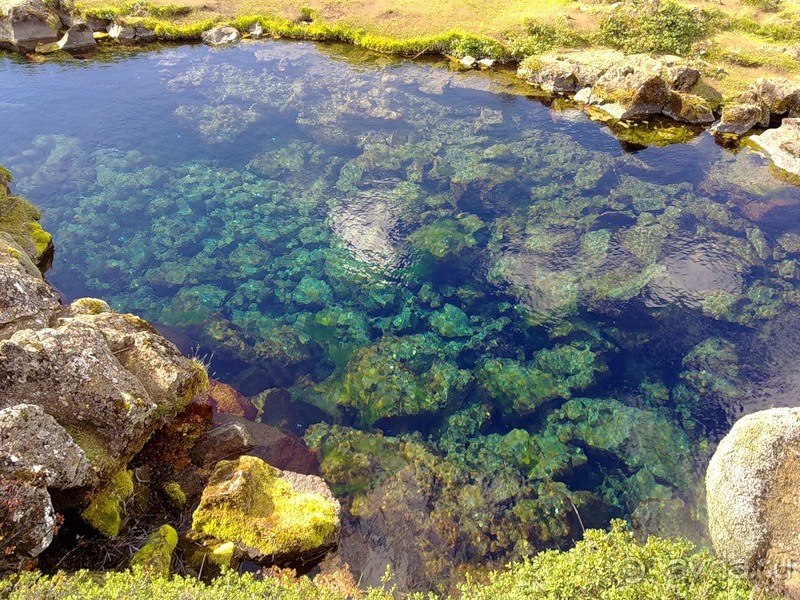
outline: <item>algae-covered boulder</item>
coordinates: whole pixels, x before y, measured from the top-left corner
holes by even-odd
[[[800,408],[777,408],[754,413],[741,418],[720,443],[708,466],[706,480],[709,531],[713,545],[720,558],[746,574],[752,581],[770,583],[777,592],[796,598],[800,597],[800,573],[786,566],[800,562],[800,550],[797,533],[800,529],[800,512],[797,505],[797,491],[800,485]]]
[[[323,556],[325,551],[336,545],[339,531],[339,504],[332,496],[322,478],[277,470],[256,457],[242,456],[236,460],[219,462],[211,477],[193,517],[192,530],[208,547],[217,548],[227,543],[232,543],[238,556],[263,564],[307,562]]]

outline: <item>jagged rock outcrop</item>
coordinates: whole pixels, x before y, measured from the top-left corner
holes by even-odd
[[[229,566],[242,559],[248,559],[261,564],[294,564],[312,562],[321,558],[327,550],[336,545],[340,527],[340,506],[321,477],[277,470],[256,457],[242,456],[237,459],[218,463],[204,491],[199,505],[193,516],[192,528],[195,539],[202,543],[215,560],[225,562]]]
[[[551,92],[575,93],[575,100],[598,108],[618,120],[657,114],[662,114],[679,121],[695,124],[712,122],[714,118],[712,107],[708,101],[690,93],[700,76],[699,71],[683,63],[676,57],[653,58],[644,54],[627,56],[615,51],[589,51],[531,57],[521,63],[517,74],[530,83]]]
[[[800,529],[800,512],[797,505],[797,491],[800,487],[800,408],[777,408],[754,413],[741,418],[720,443],[707,469],[706,486],[710,536],[717,554],[724,560],[745,574],[754,582],[771,587],[774,591],[792,598],[800,598],[800,572],[789,567],[800,562],[800,540],[796,534]]]
[[[778,128],[768,130],[759,135],[751,136],[750,141],[765,151],[770,157],[775,165],[781,169],[796,176],[800,176],[800,118],[785,118]]]
[[[748,90],[735,101],[724,107],[720,120],[713,125],[711,131],[718,134],[729,134],[740,136],[746,133],[755,127],[765,128],[769,126],[772,117],[777,116],[800,117],[800,85],[783,78],[759,78],[749,86]]]

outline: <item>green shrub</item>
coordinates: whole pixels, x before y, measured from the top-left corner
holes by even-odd
[[[706,34],[709,27],[710,15],[702,11],[695,11],[669,0],[655,7],[647,0],[628,0],[600,21],[599,35],[602,42],[629,53],[650,52],[659,52],[683,54],[689,51],[693,43]]]
[[[649,538],[645,544],[638,543],[623,521],[615,520],[610,531],[588,530],[584,538],[570,551],[545,551],[523,562],[511,565],[507,571],[490,574],[488,583],[469,582],[459,587],[463,597],[473,600],[515,599],[567,600],[580,598],[610,600],[690,599],[697,600],[748,600],[751,594],[749,585],[706,550],[697,551],[692,544],[684,540],[668,540]]]

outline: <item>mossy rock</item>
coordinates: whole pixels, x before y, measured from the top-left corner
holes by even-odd
[[[0,231],[7,232],[25,251],[37,265],[42,272],[46,271],[52,262],[53,256],[52,236],[44,230],[39,223],[42,214],[29,202],[10,193],[7,184],[11,178],[9,172],[0,166]]]
[[[193,516],[192,529],[199,539],[216,548],[227,542],[233,542],[239,554],[261,564],[269,564],[321,558],[327,550],[335,545],[339,529],[339,505],[321,479],[314,476],[283,472],[272,467],[256,457],[242,456],[236,460],[220,461],[203,493],[199,506]]]
[[[124,501],[132,495],[134,490],[132,472],[123,469],[114,476],[106,487],[95,494],[90,504],[81,515],[84,521],[106,537],[114,537],[118,535],[123,524],[124,518]]]
[[[169,525],[164,525],[149,536],[143,547],[131,558],[131,566],[141,566],[148,575],[169,577],[173,551],[177,547],[178,535],[175,529]]]

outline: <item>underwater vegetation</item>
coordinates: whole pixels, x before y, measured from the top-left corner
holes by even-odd
[[[606,527],[613,517],[627,517],[638,533],[680,534],[701,541],[703,512],[696,485],[719,425],[708,411],[738,406],[747,392],[746,336],[799,305],[800,231],[774,216],[800,198],[797,190],[772,179],[763,160],[746,150],[735,156],[696,141],[681,152],[709,153],[689,174],[647,154],[627,154],[585,120],[550,122],[545,109],[512,94],[496,95],[484,76],[356,53],[349,62],[310,45],[266,43],[225,50],[174,48],[149,59],[170,118],[141,124],[192,153],[172,154],[44,131],[26,149],[0,159],[17,174],[16,192],[38,201],[59,248],[52,279],[68,293],[92,295],[184,333],[215,354],[222,376],[255,394],[269,388],[288,390],[294,403],[325,415],[324,422],[297,423],[309,446],[319,452],[323,473],[345,503],[351,520],[410,531],[428,581],[443,580],[459,562],[521,558],[541,548],[567,548],[589,527]]]

